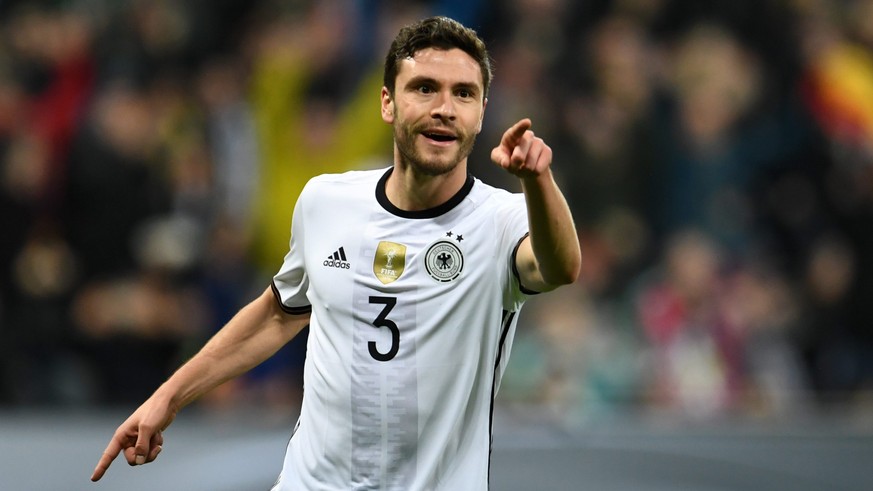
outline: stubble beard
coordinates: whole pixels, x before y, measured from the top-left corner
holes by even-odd
[[[425,128],[399,122],[394,127],[394,138],[399,154],[401,164],[411,168],[424,175],[431,176],[438,176],[447,174],[454,170],[460,162],[468,157],[472,151],[476,138],[476,134],[468,134],[455,128],[458,146],[457,150],[454,154],[444,153],[436,157],[430,158],[425,157],[416,145],[417,138]]]

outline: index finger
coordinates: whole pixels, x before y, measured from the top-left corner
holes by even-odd
[[[526,131],[530,129],[532,125],[531,119],[525,118],[515,124],[505,132],[501,141],[501,145],[505,146],[511,151],[521,140]]]
[[[118,456],[122,448],[122,446],[116,438],[113,438],[104,451],[91,477],[91,481],[95,482],[102,478],[114,459]]]

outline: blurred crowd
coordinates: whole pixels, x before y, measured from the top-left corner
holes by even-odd
[[[873,0],[592,0],[445,0],[423,1],[353,0],[132,0],[0,1],[0,404],[17,406],[138,403],[240,308],[268,285],[286,250],[293,202],[313,174],[390,165],[391,132],[378,115],[383,54],[400,25],[431,14],[449,15],[476,29],[489,45],[496,73],[471,171],[487,182],[518,192],[518,183],[489,162],[490,149],[509,125],[526,116],[555,152],[554,172],[572,207],[583,245],[584,271],[578,284],[532,300],[524,312],[499,400],[508,407],[536,408],[557,421],[574,424],[615,410],[660,410],[697,418],[783,414],[831,406],[868,407],[873,399],[873,16]],[[272,360],[207,397],[206,404],[297,402],[305,340],[302,335]]]

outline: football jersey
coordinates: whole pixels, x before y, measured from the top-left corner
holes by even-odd
[[[524,196],[497,189],[469,175],[462,189],[443,205],[424,211],[402,211],[388,201],[384,187],[393,168],[314,177],[304,188],[295,207],[289,251],[273,281],[273,290],[285,311],[296,314],[311,311],[301,413],[287,448],[283,468],[274,490],[465,490],[488,489],[493,402],[510,353],[518,312],[529,293],[521,287],[515,267],[515,251],[529,229]]]

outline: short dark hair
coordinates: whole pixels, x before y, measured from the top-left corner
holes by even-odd
[[[400,64],[403,60],[414,56],[417,52],[427,48],[433,48],[443,50],[458,48],[470,55],[480,66],[483,83],[483,96],[487,96],[492,77],[492,69],[491,60],[484,42],[475,31],[450,18],[439,16],[434,16],[414,23],[401,28],[391,45],[386,57],[384,69],[384,85],[393,96],[395,89],[395,82],[399,72]]]

